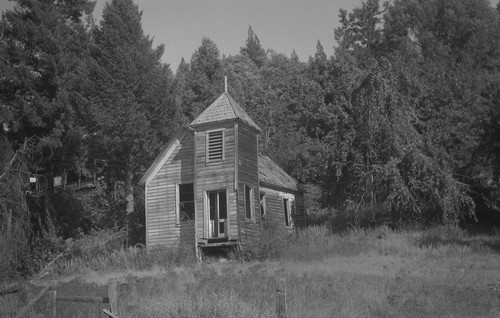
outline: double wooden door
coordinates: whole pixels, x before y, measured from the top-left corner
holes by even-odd
[[[227,198],[226,189],[222,190],[208,191],[207,194],[209,214],[209,230],[210,238],[214,238],[227,237]]]

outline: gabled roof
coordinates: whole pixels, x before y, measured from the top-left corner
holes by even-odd
[[[293,190],[299,192],[298,183],[295,179],[290,176],[270,158],[259,153],[258,161],[259,177],[259,182],[264,185],[269,185],[274,186],[280,188]]]
[[[257,125],[250,117],[238,104],[226,91],[197,117],[189,125],[194,127],[205,124],[212,123],[220,122],[233,119],[239,119],[246,124],[259,132],[261,131]]]
[[[260,184],[265,187],[269,186],[284,190],[300,191],[296,180],[287,174],[280,166],[267,156],[259,154],[258,158],[259,180]],[[148,185],[168,159],[177,146],[186,135],[192,135],[192,129],[186,125],[181,127],[180,127],[176,134],[172,137],[170,141],[164,148],[161,153],[151,165],[139,182],[139,184],[143,184]]]
[[[151,182],[154,177],[165,163],[178,145],[186,135],[191,134],[192,136],[192,130],[186,125],[179,128],[175,135],[171,138],[169,143],[164,147],[160,155],[157,156],[155,160],[148,169],[142,178],[140,179],[139,184],[143,184],[147,185]]]

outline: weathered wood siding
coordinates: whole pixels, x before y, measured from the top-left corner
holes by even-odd
[[[308,225],[306,223],[305,204],[304,195],[302,192],[295,194],[295,207],[296,207],[292,214],[293,222],[294,222],[294,226],[300,228],[304,228]]]
[[[256,240],[260,238],[261,232],[260,204],[259,193],[258,166],[258,137],[256,132],[241,124],[238,127],[238,207],[240,222],[240,239],[243,246],[248,242]],[[253,200],[254,204],[253,219],[247,219],[245,215],[245,184],[253,189]]]
[[[179,142],[174,151],[151,181],[146,187],[146,203],[147,207],[146,218],[146,243],[148,247],[158,244],[174,245],[180,243],[181,239],[185,244],[194,244],[194,222],[189,223],[177,224],[176,207],[176,190],[177,184],[184,183],[192,183],[194,179],[193,170],[193,138],[188,132]],[[192,242],[188,239],[190,232],[193,238]]]
[[[286,227],[284,210],[283,205],[283,199],[286,198],[290,200],[290,204],[293,228],[301,228],[305,226],[304,202],[302,193],[294,193],[275,190],[277,189],[272,189],[261,186],[260,191],[266,194],[266,212],[265,221],[280,224],[285,228]]]
[[[234,121],[229,123],[212,126],[198,127],[195,133],[195,148],[196,178],[195,183],[196,219],[196,236],[199,238],[209,238],[208,228],[209,216],[209,211],[205,211],[206,207],[206,191],[226,189],[227,199],[228,227],[228,236],[236,238],[238,234],[236,207],[236,195],[234,183],[235,170],[235,136]],[[224,160],[215,162],[207,162],[207,155],[206,151],[207,145],[207,133],[212,130],[224,128],[224,135],[223,139],[224,145]]]

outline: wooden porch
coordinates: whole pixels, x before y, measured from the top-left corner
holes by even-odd
[[[198,247],[202,248],[217,247],[223,247],[227,246],[228,247],[237,246],[239,242],[237,238],[231,237],[221,237],[219,238],[199,238],[198,241]]]

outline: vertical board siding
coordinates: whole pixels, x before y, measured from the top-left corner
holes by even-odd
[[[261,229],[260,206],[258,171],[258,154],[257,133],[250,129],[245,125],[240,125],[238,129],[238,190],[240,194],[238,198],[240,225],[241,245],[243,246],[248,242],[260,239]],[[245,200],[244,189],[245,185],[250,186],[253,190],[253,200],[254,204],[253,219],[248,221],[245,216]]]
[[[208,218],[208,210],[205,214],[205,193],[206,191],[227,189],[228,235],[237,237],[236,198],[236,194],[234,190],[235,140],[234,127],[234,123],[227,123],[212,127],[199,128],[195,134],[196,142],[195,156],[196,172],[196,218],[196,237],[201,238],[208,238],[207,228]],[[224,128],[224,160],[213,162],[207,162],[207,134],[210,130]]]
[[[283,206],[283,198],[289,199],[291,208],[293,227],[302,227],[304,223],[303,218],[299,210],[300,206],[299,200],[298,196],[292,193],[284,192],[271,189],[263,187],[261,187],[260,191],[266,194],[266,211],[265,222],[270,222],[280,224],[286,229],[285,216]]]
[[[194,179],[193,170],[193,138],[188,133],[180,142],[165,163],[147,186],[147,217],[148,222],[146,234],[147,236],[148,247],[159,244],[165,244],[171,246],[181,243],[194,244],[194,240],[191,242],[186,239],[187,233],[194,232],[194,222],[178,225],[176,214],[176,188],[178,183],[192,183]]]
[[[294,224],[294,226],[300,228],[304,228],[307,226],[306,221],[305,207],[304,196],[302,192],[295,194],[295,202],[294,207],[292,210],[292,217]]]
[[[266,211],[265,222],[273,222],[286,228],[283,207],[283,197],[290,200],[290,211],[294,227],[305,227],[304,201],[302,193],[288,192],[272,186],[259,188],[258,141],[257,133],[246,125],[232,122],[197,127],[193,137],[189,132],[181,136],[169,149],[173,149],[161,168],[146,186],[146,218],[147,222],[146,239],[148,247],[159,244],[171,246],[177,245],[194,247],[198,239],[208,239],[208,224],[209,214],[206,210],[206,192],[214,190],[227,190],[228,237],[239,238],[242,246],[260,238],[263,224],[260,211],[260,192],[266,193]],[[195,220],[177,223],[177,184],[194,183]],[[223,159],[207,161],[207,133],[214,130],[223,130]],[[245,210],[245,185],[253,188],[253,219],[246,219]]]

